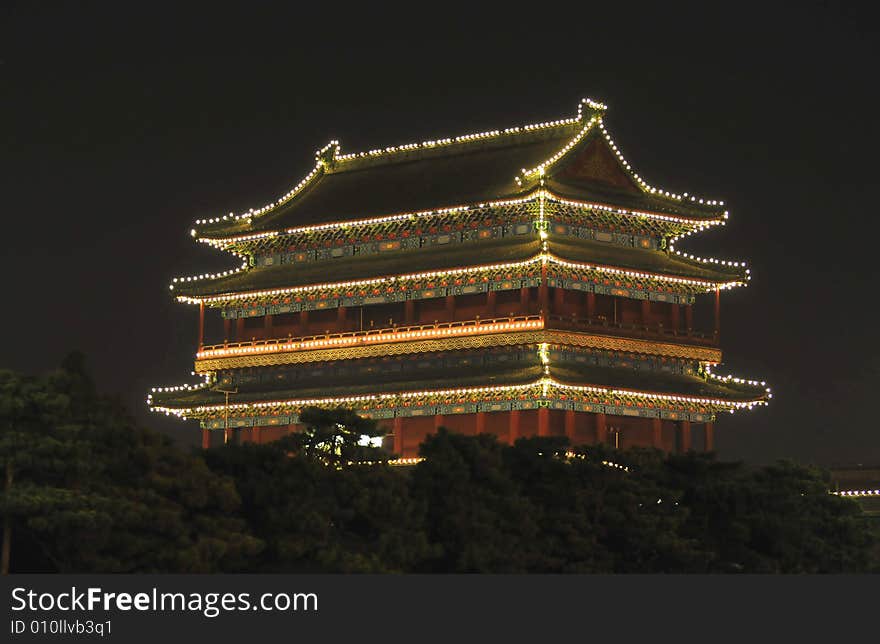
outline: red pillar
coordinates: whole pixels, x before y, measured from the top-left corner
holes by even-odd
[[[267,339],[272,337],[273,319],[273,315],[266,315],[264,318],[264,327],[265,333],[264,337]]]
[[[593,318],[595,314],[595,304],[596,300],[594,292],[588,292],[586,295],[586,318]]]
[[[224,321],[224,342],[228,342],[231,338],[232,332],[232,328],[231,326],[232,320],[227,317]]]
[[[337,331],[341,332],[347,330],[347,308],[343,306],[337,307]]]
[[[693,308],[691,304],[687,304],[685,307],[685,329],[687,334],[690,335],[693,329]]]
[[[512,446],[519,436],[520,418],[521,413],[520,410],[511,410],[509,418],[509,444]]]
[[[714,338],[717,343],[720,339],[720,288],[716,287],[715,294],[714,319]]]
[[[393,432],[393,452],[400,457],[403,457],[403,417],[395,417],[393,420],[392,434]]]
[[[565,297],[565,290],[560,287],[556,287],[554,291],[553,306],[554,313],[558,315],[563,315],[564,311]]]
[[[650,319],[650,300],[641,300],[641,321],[644,326],[648,326]]]
[[[416,319],[415,312],[415,300],[406,300],[404,307],[404,318],[406,323],[410,324],[414,323]]]
[[[300,328],[299,330],[301,335],[307,335],[308,331],[309,323],[309,310],[301,310],[299,318],[299,324]]]
[[[565,417],[565,435],[569,440],[572,445],[574,443],[575,435],[575,424],[576,418],[574,410],[566,410]]]
[[[545,320],[546,320],[550,310],[549,303],[549,291],[547,273],[547,268],[546,264],[542,264],[541,271],[541,283],[539,287],[539,307]]]
[[[497,291],[490,290],[487,292],[485,312],[486,317],[495,317],[496,313]]]
[[[210,430],[206,428],[202,428],[201,433],[201,445],[204,450],[210,448]]]
[[[549,413],[550,411],[548,407],[540,407],[538,410],[538,436],[549,436],[549,420],[550,418]]]
[[[485,433],[486,417],[486,412],[476,412],[476,428],[475,432],[477,435]]]
[[[652,446],[658,449],[663,449],[662,436],[662,421],[660,417],[652,418]]]
[[[602,413],[595,414],[596,442],[600,444],[605,444],[607,441],[607,423],[606,414]]]
[[[705,451],[707,452],[714,451],[714,423],[710,422],[704,424],[705,440]]]
[[[198,349],[201,350],[204,344],[204,302],[200,300],[199,311],[199,320],[198,343]]]
[[[434,416],[434,427],[435,431],[439,429],[440,427],[444,425],[444,416],[440,414]]]
[[[447,317],[450,322],[455,319],[455,295],[447,295],[445,299],[445,312]]]
[[[530,291],[529,287],[522,287],[520,290],[520,312],[525,315],[529,314],[530,310]]]
[[[679,439],[678,452],[682,454],[685,453],[691,449],[691,425],[690,421],[684,420],[679,423]]]
[[[240,342],[245,340],[244,333],[244,324],[245,320],[241,317],[236,319],[236,341]]]
[[[671,327],[673,331],[677,333],[680,327],[680,305],[674,302],[671,306]]]

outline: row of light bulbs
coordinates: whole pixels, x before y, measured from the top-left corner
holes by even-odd
[[[440,328],[430,328],[408,331],[398,331],[376,334],[363,334],[321,339],[212,349],[208,349],[197,352],[196,358],[200,360],[232,356],[277,353],[333,347],[406,341],[416,339],[427,339],[526,330],[540,329],[544,328],[543,318],[522,321],[495,323],[480,323],[464,326]]]
[[[736,384],[743,384],[758,387],[764,387],[769,399],[772,398],[771,388],[767,387],[765,381],[761,381],[737,378],[729,374],[725,376],[718,375],[712,372],[712,363],[703,363],[704,370],[708,377],[724,384],[732,382]]]
[[[523,261],[400,275],[330,283],[228,294],[207,297],[178,295],[178,301],[191,304],[212,304],[271,297],[324,290],[334,290],[384,284],[392,284],[412,280],[418,280],[459,275],[468,275],[482,272],[523,268],[538,263],[545,263],[579,270],[592,271],[641,279],[648,279],[680,285],[699,287],[705,290],[726,289],[744,285],[742,280],[719,282],[670,276],[661,274],[637,271],[610,266],[571,262],[557,257],[547,251],[543,251],[534,257]]]
[[[491,386],[364,395],[298,400],[297,399],[224,405],[207,405],[189,408],[171,408],[160,406],[151,406],[151,411],[163,412],[167,415],[172,414],[185,418],[195,413],[206,414],[228,410],[257,410],[282,407],[299,407],[367,403],[378,403],[389,400],[434,397],[524,392],[539,386],[547,397],[553,390],[595,393],[640,400],[715,406],[721,409],[727,409],[732,413],[738,409],[752,409],[755,405],[767,405],[767,400],[762,398],[749,401],[733,401],[711,398],[672,395],[602,386],[588,385],[573,385],[562,383],[547,375],[534,382],[518,385]]]
[[[190,375],[195,376],[199,375],[203,378],[202,382],[195,384],[186,384],[173,386],[159,387],[155,387],[151,388],[151,392],[147,397],[147,405],[151,407],[152,403],[153,394],[158,393],[192,392],[205,389],[213,385],[216,380],[216,374],[209,372],[198,375],[194,370]]]
[[[334,140],[315,152],[316,164],[308,174],[297,184],[286,193],[278,198],[273,202],[256,209],[252,208],[247,211],[237,215],[231,212],[221,217],[195,220],[195,225],[214,224],[229,220],[236,221],[243,219],[250,220],[265,213],[290,200],[311,183],[322,172],[325,167],[324,157],[329,150],[334,149],[338,152],[339,146],[338,141]]]
[[[469,134],[372,150],[365,152],[339,155],[340,145],[338,140],[331,141],[315,153],[316,163],[312,170],[294,187],[274,201],[258,208],[252,208],[247,211],[237,215],[231,212],[221,217],[196,220],[195,225],[213,224],[244,219],[251,220],[258,217],[292,199],[316,178],[327,166],[337,162],[366,157],[372,157],[423,148],[429,148],[491,138],[529,131],[570,125],[583,120],[584,116],[583,109],[585,105],[600,113],[606,110],[608,106],[585,97],[578,105],[578,115],[574,118],[555,120],[518,127]],[[597,123],[607,141],[626,169],[646,192],[662,195],[680,201],[689,194],[679,195],[650,186],[637,174],[633,172],[631,166],[625,159],[608,133],[600,115],[594,115],[580,131],[555,155],[532,170],[523,170],[523,175],[528,176],[534,173],[543,174],[545,169],[564,155]],[[698,199],[690,195],[691,201],[707,205],[723,205],[722,201]]]
[[[455,206],[431,210],[416,211],[377,217],[289,228],[282,231],[272,231],[220,238],[201,237],[197,240],[223,250],[237,244],[275,237],[317,233],[330,230],[363,227],[388,223],[396,221],[413,220],[456,214],[487,208],[499,208],[513,206],[531,202],[537,202],[542,198],[555,203],[586,210],[601,210],[624,216],[631,216],[637,219],[650,219],[697,227],[702,230],[715,225],[724,225],[727,217],[726,213],[713,218],[700,219],[628,209],[598,203],[577,201],[561,197],[542,187],[523,198]],[[196,237],[196,231],[192,229],[191,234]]]
[[[560,199],[542,188],[532,198],[486,204],[476,204],[475,208],[502,206],[522,203],[537,198],[540,207],[539,224],[544,222],[544,200],[554,201],[568,205],[586,208],[601,208],[621,214],[675,221],[685,221],[665,216],[609,207],[596,204],[589,204]],[[685,258],[702,263],[736,267],[745,267],[745,262],[738,262],[701,258],[675,250],[674,242],[687,235],[704,230],[710,226],[726,223],[721,219],[709,222],[701,222],[697,228],[670,240],[670,252]],[[216,273],[206,273],[199,275],[174,278],[168,289],[174,290],[174,284],[222,278],[248,270],[250,262],[246,256],[235,251],[230,251],[243,261],[239,268]],[[425,216],[432,216],[467,211],[469,207],[463,206],[432,211],[424,211],[417,213],[409,213],[371,220],[363,220],[351,223],[368,225],[376,222]],[[203,238],[199,240],[220,249],[227,250],[235,243],[273,236],[277,236],[282,233],[274,232],[236,238],[229,240]],[[283,234],[297,234],[307,229],[289,229]],[[339,224],[328,224],[308,229],[331,228]],[[745,285],[741,282],[732,282],[730,286],[722,286],[722,288]],[[746,270],[746,281],[750,279],[750,271]],[[542,229],[542,239],[546,239],[547,235]],[[689,220],[689,224],[698,220]]]
[[[705,227],[690,230],[670,238],[668,248],[669,252],[689,260],[705,264],[711,264],[739,268],[746,268],[746,261],[737,261],[721,260],[713,258],[702,258],[689,253],[678,251],[675,247],[676,242],[697,232],[701,232]],[[751,280],[750,269],[746,269],[746,279]],[[725,211],[724,215],[725,221],[727,218],[727,214]]]
[[[638,182],[642,189],[651,194],[658,194],[679,201],[688,199],[692,202],[703,205],[718,206],[723,206],[725,202],[718,200],[710,200],[690,195],[686,192],[681,194],[673,193],[651,186],[646,182],[635,172],[619,150],[605,127],[601,117],[599,120],[599,127],[609,145],[623,165],[633,178]]]
[[[363,152],[339,155],[340,145],[339,140],[332,140],[315,153],[316,165],[297,185],[274,201],[259,208],[252,208],[247,211],[237,215],[232,212],[221,217],[196,220],[195,225],[212,224],[243,219],[251,219],[264,214],[291,199],[302,190],[329,164],[348,161],[353,159],[378,156],[423,148],[426,149],[519,133],[523,131],[531,131],[569,125],[582,119],[582,106],[586,104],[595,109],[606,109],[602,104],[588,99],[583,99],[579,105],[577,118],[556,120],[522,126],[463,135],[395,146]]]
[[[242,260],[242,264],[237,268],[215,273],[204,273],[199,275],[173,278],[172,282],[169,286],[169,290],[174,290],[176,284],[181,283],[188,283],[210,279],[220,279],[246,271],[249,267],[249,259],[244,255],[235,251],[229,251]]]

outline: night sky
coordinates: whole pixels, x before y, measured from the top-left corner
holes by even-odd
[[[4,284],[0,366],[36,373],[52,369],[71,348],[85,351],[101,390],[120,394],[141,422],[195,444],[197,427],[147,413],[143,397],[150,387],[189,382],[197,331],[197,308],[175,303],[167,290],[172,277],[237,266],[237,261],[193,242],[188,233],[194,220],[260,206],[295,185],[313,164],[313,151],[337,137],[348,152],[572,116],[582,96],[608,103],[607,126],[626,157],[651,184],[726,201],[731,223],[685,244],[695,254],[750,261],[751,286],[722,293],[722,340],[726,363],[716,371],[767,381],[775,395],[770,407],[719,418],[716,444],[722,457],[760,463],[786,456],[821,464],[880,464],[877,285],[880,238],[875,175],[878,144],[878,23],[854,9],[814,3],[793,3],[789,9],[729,2],[723,10],[659,3],[652,11],[564,10],[565,4],[504,5],[478,15],[473,4],[413,4],[402,14],[372,2],[356,12],[333,2],[325,14],[286,9],[225,11],[212,4],[188,15],[172,4],[134,11],[130,2],[100,9],[46,8],[49,3],[5,2],[0,10],[0,143]]]

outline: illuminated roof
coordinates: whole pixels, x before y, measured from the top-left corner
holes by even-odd
[[[252,384],[237,384],[238,392],[230,397],[230,405],[274,401],[313,400],[412,392],[428,392],[452,388],[483,387],[512,387],[538,383],[545,374],[536,345],[522,345],[519,358],[505,362],[482,363],[479,354],[459,354],[471,362],[466,365],[453,361],[444,367],[431,364],[424,354],[408,358],[410,368],[400,368],[400,362],[380,359],[337,361],[348,369],[344,372],[321,368],[320,363],[298,368],[300,383],[271,386],[268,378]],[[549,373],[557,384],[574,388],[606,387],[648,397],[676,396],[743,404],[768,398],[765,388],[756,383],[725,381],[693,375],[674,374],[657,371],[640,372],[625,368],[592,366],[573,362],[553,363]],[[195,391],[152,393],[152,406],[173,409],[187,409],[224,404],[224,394],[210,388]]]
[[[602,117],[606,107],[587,99],[580,104],[577,117],[528,126],[346,155],[335,141],[318,151],[316,167],[293,189],[267,205],[240,213],[196,221],[196,235],[214,238],[380,216],[407,211],[417,211],[525,196],[544,180],[550,189],[567,198],[599,201],[631,208],[696,217],[718,217],[724,203],[663,191],[647,184],[628,164],[605,129]]]
[[[542,253],[541,240],[533,234],[520,237],[507,237],[475,243],[464,243],[413,250],[350,256],[325,260],[257,267],[225,277],[176,284],[174,292],[178,297],[195,298],[263,291],[269,289],[288,289],[323,284],[340,283],[416,273],[492,265],[502,263],[530,261]],[[744,270],[732,267],[710,266],[659,251],[635,248],[579,239],[557,238],[550,234],[549,252],[554,258],[571,262],[625,269],[672,279],[679,278],[718,283],[745,280]]]

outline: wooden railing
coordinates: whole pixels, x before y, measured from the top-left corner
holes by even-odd
[[[390,342],[411,337],[417,337],[422,333],[434,335],[435,332],[446,332],[450,335],[473,333],[493,330],[489,327],[497,326],[500,332],[506,324],[516,328],[543,328],[541,315],[522,315],[490,318],[478,318],[467,320],[448,322],[440,322],[373,328],[367,330],[332,333],[293,337],[289,334],[287,337],[216,344],[203,346],[198,353],[199,357],[208,357],[212,354],[220,351],[236,353],[236,349],[257,353],[288,350],[315,348],[375,342]]]
[[[551,315],[546,318],[539,314],[473,319],[449,322],[438,322],[408,325],[393,325],[380,328],[294,337],[290,334],[286,337],[222,343],[202,346],[197,355],[199,359],[235,355],[268,353],[326,348],[439,337],[542,328],[580,331],[673,341],[711,346],[717,346],[717,340],[712,334],[691,330],[687,331],[671,329],[660,325],[653,326],[636,323],[623,323],[601,317],[583,318],[572,316]]]
[[[714,333],[691,329],[687,330],[673,329],[660,324],[656,325],[649,325],[641,323],[625,323],[598,316],[591,318],[585,318],[574,316],[549,315],[546,328],[561,328],[569,330],[578,330],[599,333],[607,333],[656,339],[661,338],[676,342],[696,343],[715,347],[719,342]]]

